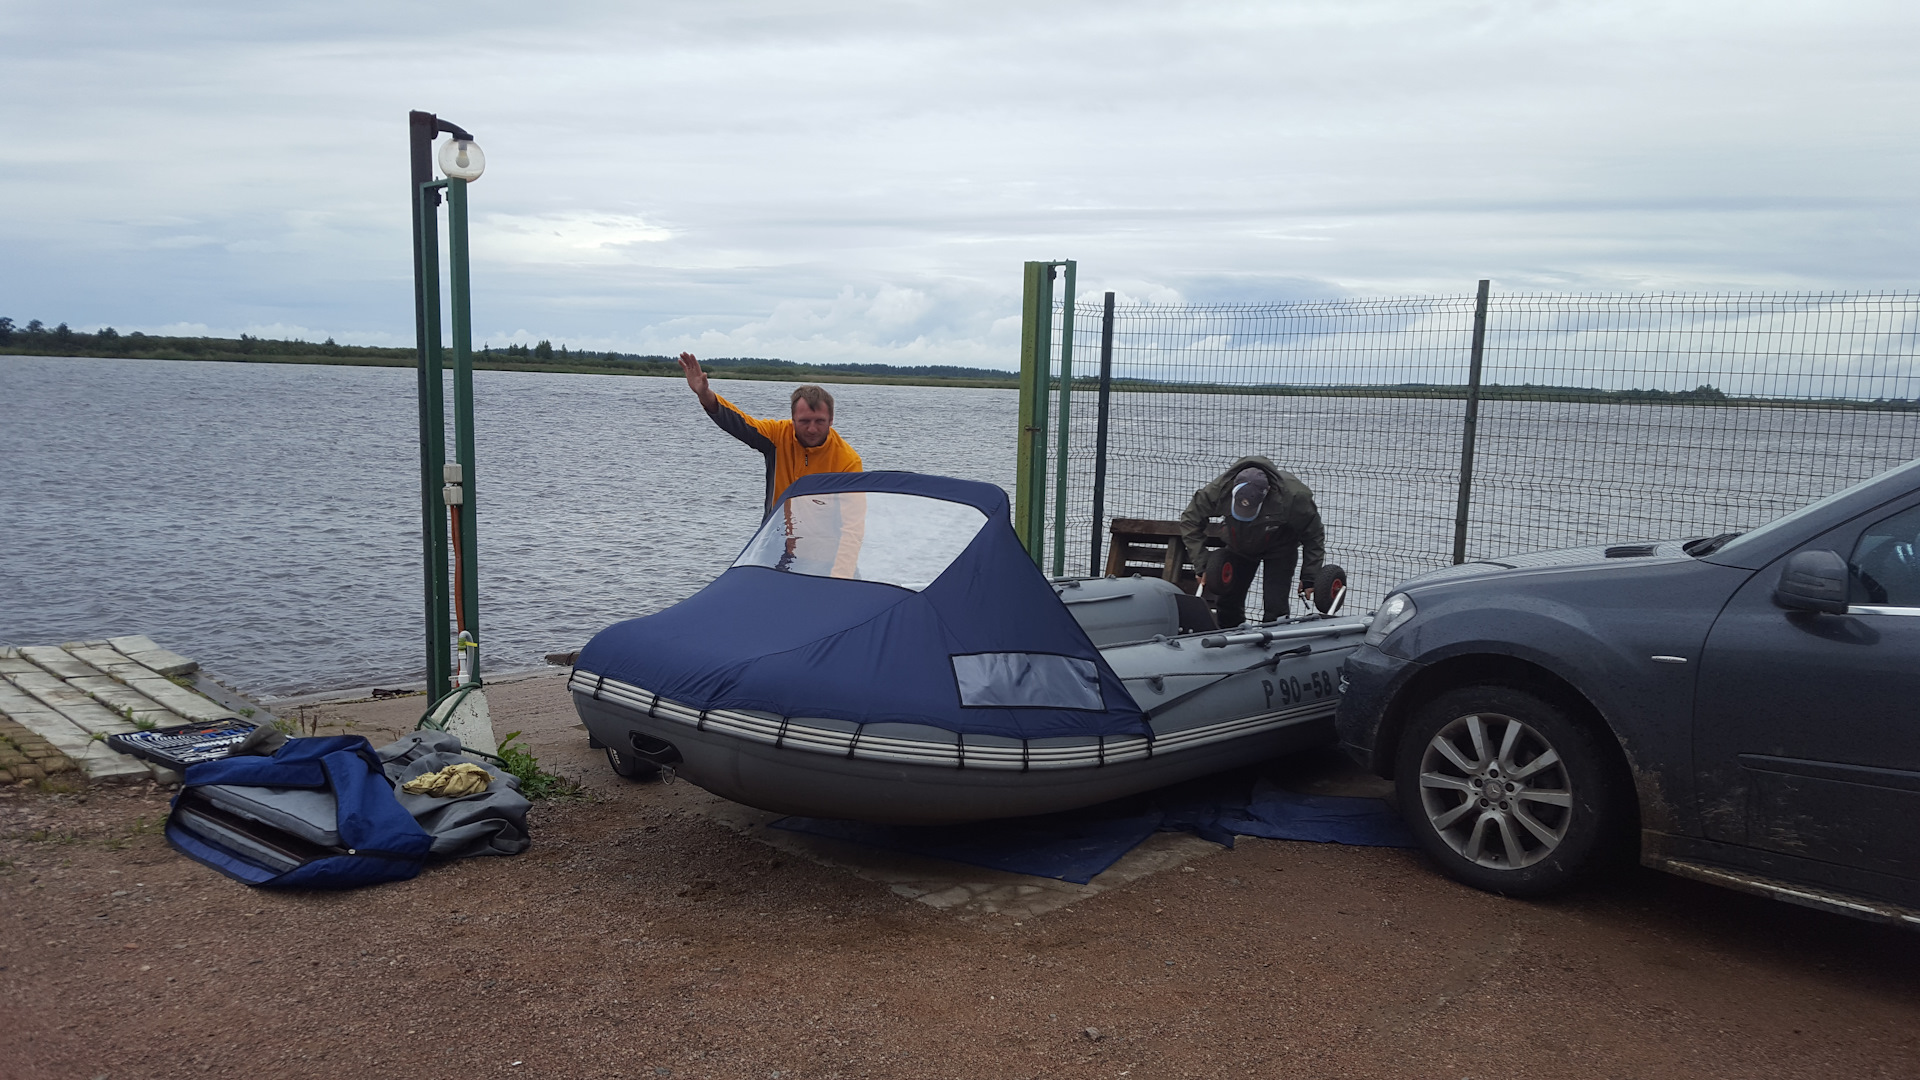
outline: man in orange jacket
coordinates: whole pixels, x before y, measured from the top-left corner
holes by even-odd
[[[704,410],[722,430],[762,453],[766,460],[766,510],[770,510],[781,493],[797,478],[819,472],[862,472],[862,459],[833,428],[834,406],[832,395],[817,385],[802,385],[791,393],[791,420],[766,420],[753,418],[711,390],[708,377],[692,354],[683,352],[678,359],[690,388],[696,393]]]

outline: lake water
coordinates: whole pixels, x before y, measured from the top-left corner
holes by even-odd
[[[268,697],[423,676],[415,380],[410,369],[92,359],[0,357],[0,642],[33,644],[141,632]],[[713,426],[679,379],[479,371],[475,377],[481,640],[486,670],[535,666],[547,652],[576,648],[610,622],[653,611],[687,596],[726,568],[759,521],[764,476],[760,457]],[[1015,395],[1012,391],[865,385],[834,386],[839,422],[870,468],[907,469],[1012,484]],[[716,382],[727,397],[754,415],[784,415],[790,383]]]
[[[33,644],[141,632],[268,697],[418,679],[423,675],[416,410],[411,369],[0,356],[0,643]],[[762,459],[714,427],[679,379],[479,371],[475,377],[481,640],[486,671],[532,667],[617,620],[658,610],[696,591],[728,565],[760,520]],[[1469,554],[1747,528],[1920,453],[1920,413],[1484,402]],[[1115,395],[1107,515],[1176,518],[1193,491],[1242,453],[1268,453],[1312,484],[1327,523],[1329,558],[1347,566],[1358,606],[1374,603],[1396,580],[1450,561],[1461,402],[1399,399],[1231,397],[1159,393]],[[837,425],[871,468],[905,468],[1013,486],[1017,394],[1012,390],[836,385]],[[1067,570],[1088,567],[1093,395],[1075,393]],[[790,384],[728,381],[715,386],[751,414],[784,416]]]

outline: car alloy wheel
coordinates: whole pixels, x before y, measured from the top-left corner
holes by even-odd
[[[1572,699],[1550,698],[1507,684],[1478,684],[1448,690],[1418,706],[1393,749],[1396,783],[1403,818],[1442,871],[1465,884],[1509,896],[1541,896],[1563,889],[1629,855],[1636,832],[1632,785],[1619,752],[1603,722]]]
[[[1418,781],[1421,807],[1435,833],[1464,860],[1488,869],[1505,870],[1526,868],[1553,854],[1565,839],[1573,816],[1574,784],[1560,753],[1541,732],[1514,717],[1484,710],[1455,718],[1429,739],[1421,759]]]

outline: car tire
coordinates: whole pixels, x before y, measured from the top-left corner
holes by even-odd
[[[1445,874],[1484,891],[1519,897],[1543,896],[1568,888],[1612,862],[1631,823],[1630,791],[1618,774],[1608,735],[1533,693],[1503,685],[1479,685],[1444,692],[1417,709],[1403,732],[1395,757],[1397,791],[1403,818]]]
[[[623,751],[616,747],[609,745],[604,748],[609,764],[615,773],[628,779],[641,780],[651,779],[659,774],[659,766],[641,757],[631,750]]]

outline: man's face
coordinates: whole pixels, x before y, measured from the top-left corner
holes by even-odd
[[[826,408],[816,408],[804,399],[792,402],[792,418],[796,439],[803,446],[809,448],[819,447],[825,442],[832,423],[832,412]]]

